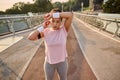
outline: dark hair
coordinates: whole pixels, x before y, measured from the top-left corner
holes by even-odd
[[[58,8],[55,8],[50,11],[52,12],[60,12],[62,11]]]

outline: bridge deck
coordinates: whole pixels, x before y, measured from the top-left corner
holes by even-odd
[[[107,32],[100,31],[94,27],[87,24],[83,22],[78,20],[79,19],[74,18],[72,27],[69,32],[67,44],[68,56],[69,67],[68,72],[68,80],[96,80],[96,78],[99,80],[120,80],[120,75],[119,77],[120,72],[120,68],[119,70],[120,64],[119,65],[120,62],[120,37],[119,39],[115,37],[111,38],[113,37],[111,35],[106,33]],[[39,40],[34,42],[27,39],[26,38],[31,31],[27,31],[29,32],[22,33],[15,36],[18,36],[23,38],[17,41],[19,42],[17,42],[1,52],[0,53],[0,80],[14,80],[17,78],[15,77],[21,78],[22,74],[23,75],[22,79],[25,80],[45,80],[43,68],[44,58],[45,57],[44,52],[44,46],[43,42],[41,46],[40,47],[40,42]],[[54,78],[57,80],[57,73],[56,73]],[[5,40],[6,39],[2,40],[5,41]],[[73,31],[74,29],[74,33]],[[30,61],[30,65],[29,63]]]
[[[68,80],[97,80],[95,76],[91,70],[86,60],[85,59],[85,58],[82,53],[76,38],[72,29],[69,32],[67,43],[67,47],[68,55],[69,56],[68,59],[69,64],[68,73]],[[30,64],[23,77],[23,80],[45,80],[45,77],[43,68],[44,60],[44,50],[45,48],[43,43],[39,48]],[[56,76],[55,75],[54,80],[58,80],[57,77],[57,73]]]

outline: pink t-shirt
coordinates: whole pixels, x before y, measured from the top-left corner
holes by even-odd
[[[67,56],[66,43],[67,37],[67,33],[64,26],[63,26],[58,30],[54,30],[50,28],[46,28],[43,32],[44,33],[45,45],[45,51],[46,57],[45,58],[48,63],[53,64],[54,64],[65,61],[65,59]]]

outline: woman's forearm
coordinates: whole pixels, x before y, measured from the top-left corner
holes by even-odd
[[[31,32],[28,37],[29,40],[34,41],[38,39],[38,35],[40,34],[38,30],[34,30],[36,31]]]
[[[69,19],[67,18],[72,18],[73,14],[72,12],[61,12],[60,15],[61,18],[64,18]]]
[[[61,12],[60,15],[61,18],[65,18],[65,20],[64,25],[67,32],[68,32],[68,31],[70,27],[72,22],[73,14],[72,12]]]

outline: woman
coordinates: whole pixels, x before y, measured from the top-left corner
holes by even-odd
[[[60,80],[67,80],[67,70],[68,68],[67,61],[66,57],[67,58],[66,44],[67,36],[68,32],[71,25],[73,15],[72,12],[62,12],[58,9],[54,9],[44,17],[45,21],[42,26],[33,32],[28,36],[28,39],[33,41],[38,39],[42,37],[43,39],[44,37],[45,43],[45,52],[46,56],[45,58],[44,67],[46,78],[46,80],[52,80],[56,69],[57,73],[58,72]],[[64,22],[62,21],[64,18]]]

